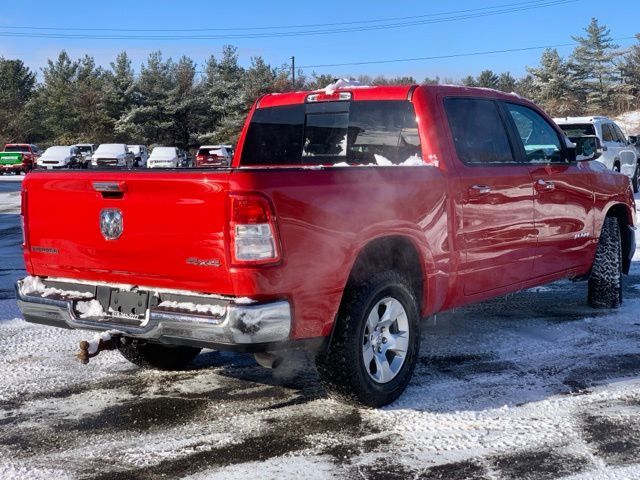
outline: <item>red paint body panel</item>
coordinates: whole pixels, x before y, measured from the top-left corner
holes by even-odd
[[[309,169],[291,167],[241,168],[240,161],[250,119],[254,109],[305,102],[309,92],[269,95],[259,99],[249,115],[239,141],[231,169],[221,170],[31,172],[25,181],[30,248],[25,255],[30,274],[170,288],[248,297],[260,300],[287,298],[293,306],[292,339],[325,336],[329,334],[356,256],[374,239],[397,235],[409,240],[420,254],[420,267],[424,274],[424,315],[568,276],[586,273],[591,265],[604,216],[613,205],[623,204],[633,224],[633,200],[626,177],[599,170],[597,162],[555,166],[466,166],[459,161],[445,115],[443,99],[450,96],[470,96],[503,100],[532,107],[530,101],[488,90],[438,86],[357,88],[351,90],[354,100],[404,100],[411,94],[417,117],[425,167],[333,167]],[[275,265],[245,267],[230,265],[229,194],[257,193],[267,198],[272,205],[281,248],[281,260]],[[99,227],[99,213],[102,208],[120,208],[124,215],[124,232],[118,240],[104,240]],[[93,189],[92,181],[118,181],[127,185],[122,198],[105,198]],[[490,184],[492,193],[478,197],[469,196],[470,186]],[[553,180],[556,190],[540,193],[534,185],[537,179]],[[190,258],[220,261],[217,267],[188,264]],[[58,250],[57,254],[34,251],[34,247]]]

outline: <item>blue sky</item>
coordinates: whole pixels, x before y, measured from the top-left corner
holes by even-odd
[[[259,55],[272,65],[286,63],[293,54],[299,66],[433,56],[569,43],[571,35],[580,35],[593,16],[609,27],[614,37],[628,37],[640,32],[638,0],[581,0],[570,3],[532,10],[447,22],[390,29],[315,36],[224,40],[214,39],[169,40],[22,38],[0,36],[0,56],[23,59],[30,67],[38,70],[65,48],[73,58],[87,54],[94,56],[98,64],[107,66],[119,51],[127,50],[137,70],[150,51],[161,50],[165,56],[176,58],[185,53],[201,65],[210,54],[218,54],[225,43],[237,45],[242,65],[248,65],[251,57]],[[165,0],[57,1],[20,0],[15,2],[3,2],[0,20],[0,33],[12,30],[7,26],[54,27],[59,34],[77,33],[67,28],[124,28],[136,33],[136,29],[165,29],[168,35],[246,33],[235,30],[216,30],[281,25],[300,25],[370,20],[431,14],[520,3],[525,0],[389,1],[346,1],[325,0],[321,2],[265,1],[169,1]],[[524,74],[528,65],[537,65],[542,50],[528,51],[424,61],[318,68],[318,72],[343,76],[363,74],[412,75],[420,81],[427,76],[459,78],[488,68],[498,71],[510,71],[515,77]],[[561,54],[569,54],[571,47],[558,48]],[[623,47],[632,44],[634,40],[619,40]],[[213,29],[203,33],[202,28]]]

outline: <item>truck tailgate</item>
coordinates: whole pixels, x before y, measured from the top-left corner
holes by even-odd
[[[22,153],[16,152],[0,152],[0,165],[9,165],[20,164],[23,162]]]
[[[153,172],[149,171],[119,172],[33,172],[25,180],[27,199],[26,215],[29,249],[26,253],[33,275],[60,277],[233,295],[227,262],[226,242],[227,232],[227,194],[229,171],[208,172],[188,171]],[[122,232],[117,239],[106,239],[100,218],[105,209],[121,212]],[[118,186],[124,193],[105,193],[96,190],[96,181]]]

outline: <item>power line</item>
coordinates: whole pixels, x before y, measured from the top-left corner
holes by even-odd
[[[405,58],[367,61],[326,64],[308,65],[298,66],[298,69],[304,69],[333,67],[352,66],[406,62],[432,60],[466,57],[480,55],[498,54],[503,53],[508,53],[564,47],[577,45],[577,41],[571,43],[517,48],[486,51],[481,51],[462,53],[422,57]],[[630,36],[628,37],[620,37],[612,39],[616,41],[623,40],[635,39],[637,36]]]
[[[500,15],[574,3],[579,0],[542,0],[534,4],[530,2],[514,4],[507,8],[495,9],[491,11],[481,11],[473,13],[454,14],[446,17],[415,20],[416,17],[409,17],[411,21],[338,28],[331,29],[281,32],[232,34],[217,35],[203,34],[175,35],[95,34],[81,33],[76,34],[68,33],[44,32],[44,33],[29,31],[25,32],[1,31],[10,27],[0,27],[0,37],[36,38],[74,39],[115,40],[229,40],[267,38],[277,38],[303,36],[323,35],[404,28],[414,26],[453,22],[462,20],[482,18],[490,16]],[[67,30],[58,26],[57,31]],[[35,30],[29,27],[21,27],[27,30]]]
[[[285,25],[250,27],[203,28],[198,27],[198,31],[239,31],[274,30],[296,28],[311,28],[352,25],[376,23],[404,20],[414,20],[420,18],[436,17],[441,16],[493,10],[508,7],[522,6],[534,4],[544,3],[545,0],[530,0],[518,2],[498,5],[428,14],[384,18],[380,19],[360,20],[326,23],[291,25]],[[4,26],[0,25],[0,29],[53,30],[78,31],[89,31],[130,32],[131,28],[106,28],[84,27],[58,27],[26,26]],[[146,29],[134,28],[138,32],[165,32],[174,28],[174,26],[161,28],[151,29]]]

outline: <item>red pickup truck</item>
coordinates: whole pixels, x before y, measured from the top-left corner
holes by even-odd
[[[128,360],[145,367],[178,368],[190,362],[202,347],[255,352],[262,363],[286,348],[314,348],[319,375],[328,392],[347,401],[378,407],[392,401],[406,388],[418,357],[420,319],[437,312],[563,278],[584,279],[589,281],[588,300],[593,307],[616,308],[622,300],[622,274],[628,272],[635,247],[635,203],[628,178],[587,160],[597,159],[597,140],[576,146],[536,105],[517,96],[484,89],[447,86],[351,87],[345,89],[267,95],[258,100],[249,114],[231,166],[214,169],[162,169],[131,171],[35,171],[25,179],[23,188],[24,258],[29,276],[16,284],[18,303],[27,321],[60,327],[117,332],[119,349]],[[75,204],[73,215],[61,214],[58,205]]]
[[[4,146],[4,151],[0,153],[0,174],[7,172],[12,172],[16,174],[22,173],[26,174],[36,167],[37,158],[41,156],[41,152],[36,145],[28,144],[15,144],[11,143]]]

